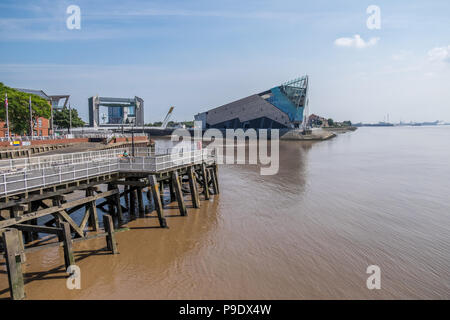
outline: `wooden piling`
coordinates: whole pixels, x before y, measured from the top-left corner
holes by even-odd
[[[150,185],[147,189],[146,194],[148,202],[151,203],[152,201],[152,196],[151,189]]]
[[[216,196],[219,193],[217,180],[216,177],[214,168],[209,168],[209,173],[211,180],[213,188],[213,192]]]
[[[107,197],[108,214],[112,217],[116,217],[116,212],[115,214],[116,208],[114,198],[115,195],[110,195],[112,196]],[[107,188],[108,191],[115,189],[115,187],[110,183],[108,183]]]
[[[20,209],[20,215],[23,215],[25,212],[28,213],[32,212],[31,207],[32,209],[31,203],[27,205],[20,205],[19,211]],[[32,241],[33,239],[33,235],[31,231],[23,231],[24,243],[28,243]],[[32,224],[32,222],[31,220],[25,223],[26,224]]]
[[[69,223],[65,222],[61,222],[61,236],[63,240],[63,242],[64,258],[66,271],[70,265],[74,265],[75,264],[75,260],[72,245],[72,240]]]
[[[10,287],[11,299],[15,300],[19,300],[25,297],[24,287],[24,283],[22,271],[22,267],[21,252],[19,240],[19,232],[17,229],[7,228],[2,233],[3,245],[5,252],[5,258],[7,267],[9,286]]]
[[[164,207],[165,204],[164,199],[165,187],[165,183],[162,179],[161,181],[159,181],[160,197],[162,206]]]
[[[20,252],[22,262],[26,262],[25,248],[24,243],[24,239],[23,232],[18,230],[18,244]],[[22,216],[24,212],[24,208],[25,209],[23,205],[17,205],[12,208],[12,218],[18,218]]]
[[[61,221],[62,223],[61,218],[57,211],[56,212],[52,214],[54,218],[55,222],[55,226],[58,228],[62,228]],[[59,196],[56,196],[52,198],[52,204],[54,207],[58,206],[58,208],[61,204],[61,201]],[[58,240],[59,242],[63,241],[63,237],[61,233],[58,233]],[[43,201],[42,204],[44,204]]]
[[[203,183],[203,191],[205,198],[205,200],[209,200],[210,196],[209,188],[208,177],[205,163],[202,163],[201,168],[202,177]]]
[[[174,187],[172,182],[170,180],[169,182],[169,187],[170,197],[170,201],[172,202],[176,200],[176,197]]]
[[[139,212],[139,216],[141,217],[145,217],[145,212],[143,200],[143,191],[141,187],[138,187],[137,190],[137,196]]]
[[[189,181],[190,190],[193,206],[195,208],[199,208],[200,206],[200,201],[198,193],[196,178],[195,177],[193,167],[189,167],[187,172]]]
[[[163,228],[167,228],[167,224],[163,209],[161,202],[159,190],[157,180],[155,176],[151,174],[148,178],[153,197],[153,199],[159,220],[160,226]]]
[[[120,227],[124,222],[124,220],[122,208],[120,201],[120,194],[119,189],[117,186],[115,189],[117,192],[114,197],[115,201],[118,224]]]
[[[179,209],[181,216],[186,216],[187,212],[183,197],[183,194],[181,188],[180,180],[178,174],[179,173],[175,170],[172,174],[172,182],[174,186]]]
[[[103,222],[105,230],[107,234],[106,237],[107,249],[113,253],[111,254],[116,254],[118,253],[117,246],[114,233],[114,227],[112,217],[109,215],[103,215]]]
[[[88,201],[87,205],[89,212],[89,223],[92,230],[97,231],[99,230],[98,216],[97,213],[96,200],[94,200],[89,202]],[[94,189],[89,187],[86,191],[86,196],[93,196],[94,194]]]
[[[136,201],[137,196],[135,187],[131,186],[130,187],[130,204],[129,211],[130,217],[135,217],[136,215]]]
[[[213,166],[215,181],[216,179],[217,193],[218,194],[220,194],[220,190],[219,181],[218,176],[219,178],[218,171],[218,166],[219,165],[215,164]]]
[[[34,212],[38,210],[39,208],[39,203],[36,201],[34,201],[30,203],[30,212]],[[39,236],[38,232],[32,232],[32,239],[30,240],[36,240],[40,237]],[[38,220],[36,219],[32,219],[30,223],[35,226],[39,225],[38,224]]]
[[[130,211],[130,198],[129,200],[130,193],[128,192],[130,188],[130,186],[126,185],[124,185],[124,194],[125,204],[128,211],[129,213]]]

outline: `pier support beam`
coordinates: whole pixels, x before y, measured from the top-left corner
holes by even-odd
[[[69,223],[65,222],[62,222],[61,225],[62,229],[61,232],[61,236],[63,240],[63,243],[64,257],[66,271],[70,265],[74,265],[75,264],[75,260],[73,252],[72,244],[72,240]]]
[[[38,210],[39,208],[39,202],[35,201],[34,201],[29,204],[30,208],[30,212],[34,212]],[[32,239],[30,240],[37,240],[39,237],[38,232],[32,232]],[[38,223],[37,219],[34,219],[30,221],[30,224],[36,226],[38,225]]]
[[[199,208],[200,206],[200,201],[198,192],[196,179],[194,173],[193,167],[189,167],[187,172],[189,181],[190,191],[191,196],[194,209],[195,208]]]
[[[130,209],[130,202],[129,195],[130,193],[128,192],[130,188],[130,186],[126,185],[124,185],[124,193],[125,205],[126,207],[128,212],[131,212],[129,211]]]
[[[165,189],[164,191],[165,185],[164,181],[160,180],[162,181],[159,181],[160,197],[162,206],[164,207],[165,203],[164,202],[164,197]]]
[[[18,245],[22,262],[26,262],[26,257],[24,249],[25,249],[24,242],[23,232],[18,230],[17,235],[18,241]],[[23,216],[24,210],[25,209],[24,205],[18,205],[13,207],[12,206],[12,211],[11,218],[19,218]]]
[[[218,165],[216,164],[214,164],[212,170],[214,174],[215,186],[217,193],[215,194],[220,194],[220,190],[218,178]]]
[[[99,229],[98,218],[97,213],[96,200],[94,200],[86,204],[89,211],[89,222],[90,226],[94,231],[98,231]],[[86,195],[87,197],[92,196],[94,196],[94,189],[89,187],[86,191]]]
[[[167,224],[163,209],[161,202],[159,190],[157,180],[155,176],[151,174],[148,178],[153,197],[153,199],[159,220],[160,226],[163,228],[167,228]]]
[[[176,200],[176,197],[174,187],[172,182],[170,180],[169,184],[170,200],[172,202]]]
[[[116,239],[115,241],[114,229],[113,220],[111,216],[109,215],[104,215],[103,218],[103,222],[105,230],[107,234],[106,239],[107,247],[108,251],[112,251],[112,254],[116,254],[118,253]]]
[[[150,205],[151,202],[152,204],[152,197],[151,188],[150,185],[147,189],[146,193],[147,199]]]
[[[179,209],[181,216],[186,216],[187,212],[183,197],[179,176],[177,171],[172,172],[172,183],[174,186]]]
[[[202,163],[201,168],[202,177],[203,183],[203,190],[205,198],[205,200],[209,200],[210,196],[209,189],[208,176],[206,167],[205,163]]]
[[[137,196],[136,192],[135,187],[130,186],[130,200],[129,212],[130,218],[132,217],[136,217],[136,201]]]
[[[145,212],[143,200],[143,191],[141,187],[138,187],[137,190],[138,210],[139,208],[139,217],[143,217],[145,216]]]
[[[118,226],[121,226],[124,222],[122,207],[120,201],[120,194],[119,189],[116,185],[115,191],[116,189],[117,193],[114,196],[115,201],[117,218],[118,222]]]
[[[22,271],[22,266],[21,253],[19,241],[19,231],[16,229],[5,229],[2,233],[3,246],[5,251],[5,256],[7,268],[10,291],[11,295],[11,299],[15,300],[19,300],[25,297],[24,287],[24,283]]]
[[[115,195],[111,195],[106,198],[107,208],[108,208],[107,213],[108,214],[112,217],[116,217],[116,208],[114,198],[115,200]],[[108,183],[107,188],[108,191],[115,189],[115,188],[112,183]]]
[[[216,174],[214,168],[209,168],[209,174],[212,184],[213,188],[213,192],[216,196],[219,192],[218,185],[216,177]]]

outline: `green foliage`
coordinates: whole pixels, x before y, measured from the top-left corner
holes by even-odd
[[[328,124],[329,126],[333,126],[334,124],[334,123],[333,119],[329,118],[328,120]]]
[[[343,124],[346,126],[352,126],[352,122],[350,121],[343,121]]]
[[[183,124],[187,127],[185,128],[193,128],[194,126],[194,121],[185,121],[181,123]]]
[[[8,96],[8,102],[10,131],[20,135],[29,134],[30,117],[29,110],[29,98],[31,95],[32,113],[33,120],[36,121],[38,117],[50,118],[51,112],[51,108],[48,102],[44,99],[36,95],[22,92],[6,86],[0,82],[0,121],[6,121],[5,96],[5,92]]]
[[[53,121],[54,125],[58,127],[59,128],[66,128],[68,129],[70,125],[70,118],[69,109],[68,107],[64,107],[60,110],[54,110],[54,116]],[[85,125],[84,121],[78,116],[78,112],[75,108],[71,108],[72,124],[72,128],[81,127]]]

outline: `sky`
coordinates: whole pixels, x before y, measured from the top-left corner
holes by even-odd
[[[195,114],[274,87],[288,80],[307,74],[310,78],[310,112],[340,121],[375,122],[386,120],[387,114],[392,122],[450,120],[450,1],[380,1],[376,0],[334,1],[199,0],[193,1],[113,1],[0,0],[0,82],[12,87],[44,90],[48,94],[70,94],[70,101],[84,120],[88,121],[88,98],[94,95],[118,97],[140,97],[145,100],[145,122],[162,121],[170,106],[175,106],[173,121],[193,120]],[[80,29],[74,28],[73,11],[66,12],[71,4],[80,7]],[[366,9],[374,4],[379,10],[379,20],[374,15],[375,11]],[[373,28],[375,22],[379,22],[379,28]]]

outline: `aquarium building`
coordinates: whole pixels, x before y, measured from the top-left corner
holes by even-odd
[[[258,129],[269,129],[296,128],[300,127],[306,117],[305,109],[308,103],[308,75],[289,81],[270,89],[209,110],[205,112],[195,115],[195,121],[201,121],[204,129],[212,128],[223,129],[251,128]]]

